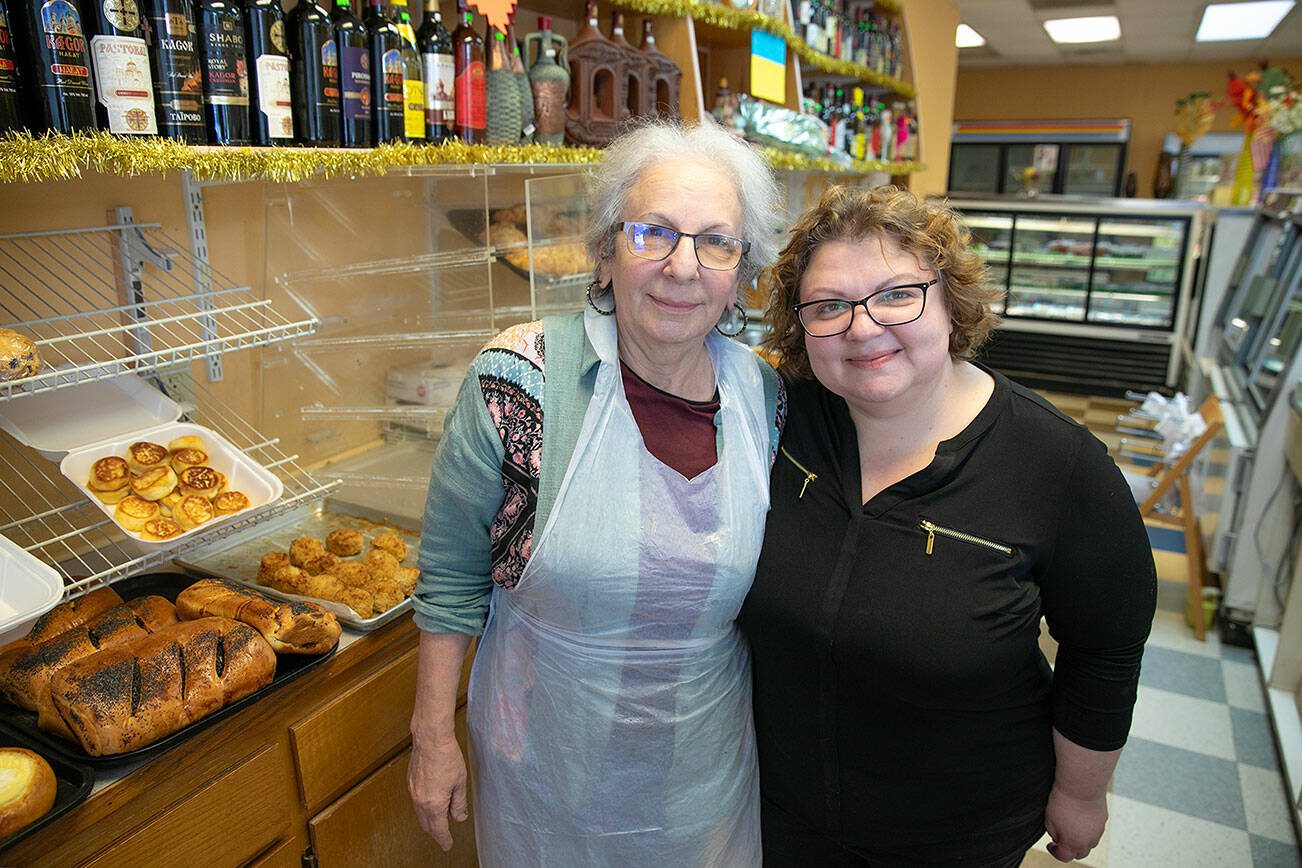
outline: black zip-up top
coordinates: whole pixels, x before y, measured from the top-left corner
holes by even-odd
[[[740,619],[753,647],[756,715],[766,844],[779,829],[800,829],[872,864],[991,864],[1037,840],[1054,771],[1052,729],[1087,749],[1110,750],[1123,746],[1129,728],[1141,656],[1155,606],[1155,573],[1149,541],[1126,483],[1100,441],[1031,392],[990,371],[996,385],[987,405],[959,435],[940,444],[931,465],[861,503],[858,440],[845,402],[812,380],[789,385],[789,417],[772,477],[771,509],[755,582]],[[1052,673],[1037,644],[1041,614],[1060,645]]]

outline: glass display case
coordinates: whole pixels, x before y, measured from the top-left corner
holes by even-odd
[[[1175,347],[1195,291],[1212,212],[1198,204],[1048,196],[1029,199],[951,199],[972,233],[974,247],[989,267],[992,280],[1005,290],[999,334],[987,350],[989,363],[1046,387],[1087,388],[1103,391],[1175,387],[1181,358]]]

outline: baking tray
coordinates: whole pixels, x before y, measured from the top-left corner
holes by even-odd
[[[19,747],[31,750],[42,756],[50,764],[56,779],[56,794],[54,804],[46,814],[0,841],[0,852],[24,839],[81,803],[89,796],[95,782],[94,770],[90,766],[55,755],[19,732],[7,728],[0,724],[0,747]]]
[[[413,607],[411,598],[377,616],[363,620],[352,609],[340,603],[287,593],[258,584],[256,578],[261,559],[267,552],[275,550],[287,552],[292,541],[299,537],[314,537],[323,541],[330,531],[339,528],[354,528],[369,537],[382,532],[396,532],[408,546],[408,553],[400,565],[408,567],[416,566],[420,534],[374,515],[364,515],[365,510],[341,511],[331,508],[331,502],[327,501],[287,513],[249,529],[187,552],[174,561],[177,565],[196,573],[240,582],[276,598],[287,600],[306,600],[322,606],[335,614],[341,623],[356,631],[368,632],[385,625]],[[369,548],[364,544],[362,555]]]
[[[186,727],[149,745],[136,750],[107,756],[90,756],[76,743],[69,742],[40,730],[37,725],[37,714],[0,701],[0,720],[6,727],[35,743],[44,755],[55,755],[69,761],[107,768],[151,758],[177,745],[204,729],[228,717],[319,665],[334,654],[338,647],[320,655],[276,655],[276,673],[271,683],[238,701],[222,708]],[[126,578],[111,585],[125,601],[154,594],[174,602],[179,593],[196,581],[196,577],[182,573],[149,573]]]

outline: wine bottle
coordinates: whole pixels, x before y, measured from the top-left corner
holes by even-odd
[[[487,109],[485,142],[490,145],[513,145],[519,143],[522,126],[522,116],[519,91],[511,67],[511,60],[505,33],[494,26],[488,25],[489,44],[486,48],[486,105]]]
[[[522,126],[520,140],[527,143],[533,142],[536,129],[536,119],[533,95],[528,76],[525,69],[519,43],[515,35],[514,26],[514,11],[508,18],[508,25],[506,33],[508,45],[511,53],[510,64],[519,95]]]
[[[72,0],[14,0],[19,3],[21,28],[26,37],[19,41],[19,67],[29,71],[32,77],[30,91],[32,98],[27,114],[35,133],[48,129],[61,134],[97,128],[88,49],[79,12]]]
[[[340,64],[341,113],[340,120],[341,144],[345,147],[369,148],[373,145],[371,109],[371,77],[369,57],[369,39],[364,26],[352,11],[349,0],[336,0],[331,15]]]
[[[484,41],[473,26],[474,15],[469,10],[466,0],[458,0],[459,25],[452,35],[455,66],[454,70],[455,134],[466,143],[483,143],[486,134],[487,116],[485,58]]]
[[[401,47],[402,38],[393,20],[386,15],[382,0],[371,0],[365,21],[369,37],[369,59],[372,72],[372,88],[371,93],[374,140],[378,143],[403,141],[404,127],[403,69]]]
[[[442,24],[437,0],[424,0],[424,19],[417,33],[417,42],[421,56],[424,79],[426,137],[431,142],[437,143],[453,137],[453,126],[455,122],[454,85],[455,71],[451,35]]]
[[[294,137],[293,105],[284,12],[279,0],[245,0],[245,29],[250,71],[250,115],[254,144],[264,146],[288,144]]]
[[[300,144],[325,147],[338,147],[340,143],[340,74],[339,53],[332,24],[326,12],[313,0],[300,0],[287,16],[295,140]]]
[[[403,36],[401,49],[403,68],[404,120],[404,136],[409,141],[424,141],[426,136],[424,113],[425,97],[420,58],[415,43],[415,34],[410,22],[410,14],[404,9],[400,9],[398,22],[399,32]]]
[[[113,133],[123,135],[156,135],[157,128],[152,81],[147,48],[142,35],[140,9],[135,0],[89,0],[85,19],[86,28],[91,32],[90,49],[97,101],[96,109],[99,126]]]
[[[197,29],[192,6],[187,0],[143,0],[144,19],[142,23],[151,64],[158,131],[161,135],[193,144],[204,144],[207,140],[204,123],[202,75],[198,56]]]
[[[236,0],[198,0],[198,18],[205,121],[209,142],[221,145],[246,145],[250,142],[249,88],[243,11]]]
[[[10,130],[17,130],[25,127],[21,97],[21,87],[7,4],[9,0],[0,0],[0,133]]]

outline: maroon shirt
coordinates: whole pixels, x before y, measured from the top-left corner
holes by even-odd
[[[691,479],[713,466],[717,462],[715,416],[721,410],[717,390],[712,400],[701,402],[689,401],[658,389],[642,379],[621,361],[620,366],[626,397],[647,449],[651,454],[686,478]]]

